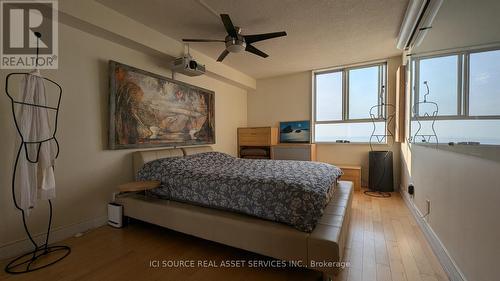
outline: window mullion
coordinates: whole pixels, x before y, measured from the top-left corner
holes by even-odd
[[[420,73],[419,75],[420,67],[420,59],[416,59],[415,62],[415,67],[414,72],[415,70],[414,79],[414,85],[411,86],[413,86],[414,96],[415,97],[413,103],[414,112],[411,112],[411,116],[412,114],[414,115],[410,117],[412,118],[415,117],[419,115],[419,109],[418,104],[420,101],[419,93]]]
[[[463,83],[462,98],[463,96],[463,110],[462,115],[467,116],[469,116],[469,108],[470,94],[469,90],[470,70],[470,53],[466,53],[465,52],[464,57],[463,78],[464,82]]]
[[[378,78],[379,80],[377,97],[378,103],[380,105],[387,103],[386,102],[384,98],[385,92],[386,94],[386,90],[384,87],[384,91],[382,94],[383,79],[383,75],[382,71],[383,71],[382,66],[379,66],[378,69],[378,73],[379,77]],[[385,106],[381,106],[377,107],[379,108],[378,117],[379,119],[384,117]]]
[[[343,93],[343,101],[344,99],[343,106],[343,120],[349,120],[349,82],[348,71],[349,70],[345,69],[343,71],[343,83],[342,87]]]
[[[383,95],[384,102],[388,104],[392,102],[389,101],[389,92],[387,80],[388,78],[388,65],[386,64],[382,66],[382,81],[384,88],[384,97]],[[385,114],[384,117],[388,117],[388,113],[387,112],[383,113]]]
[[[464,76],[463,66],[464,68],[463,54],[459,54],[457,62],[458,63],[457,72],[457,115],[459,116],[463,115],[463,106],[462,102],[463,100],[464,78],[463,74]]]

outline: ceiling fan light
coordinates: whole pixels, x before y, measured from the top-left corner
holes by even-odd
[[[245,50],[245,46],[241,45],[238,45],[234,44],[236,45],[231,45],[227,46],[227,50],[230,52],[235,53],[243,52],[241,51]]]

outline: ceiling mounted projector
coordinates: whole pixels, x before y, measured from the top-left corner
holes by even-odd
[[[171,65],[170,69],[174,72],[183,74],[189,76],[199,76],[205,74],[206,70],[204,65],[200,64],[195,60],[193,59],[189,53],[188,53],[183,56],[184,57],[176,58],[171,64]]]

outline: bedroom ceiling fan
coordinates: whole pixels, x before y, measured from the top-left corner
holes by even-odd
[[[219,62],[223,61],[226,56],[230,53],[236,53],[240,52],[244,50],[264,58],[268,57],[268,55],[260,50],[251,45],[253,43],[278,37],[286,36],[287,35],[285,31],[279,32],[267,33],[263,34],[245,35],[240,34],[242,28],[234,26],[228,14],[220,14],[220,16],[228,35],[226,36],[224,40],[202,39],[182,39],[183,42],[225,42],[226,48],[220,55],[217,60]]]

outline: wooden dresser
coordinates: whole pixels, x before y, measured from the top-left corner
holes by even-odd
[[[271,127],[247,127],[245,128],[238,128],[237,132],[238,138],[238,157],[246,158],[263,159],[271,159],[271,147],[277,144],[278,140],[278,129]]]

